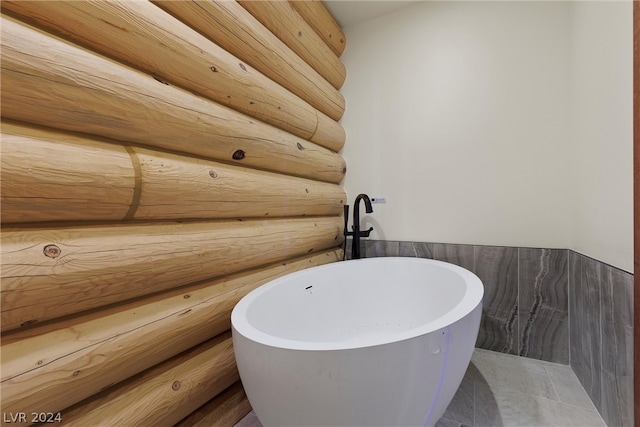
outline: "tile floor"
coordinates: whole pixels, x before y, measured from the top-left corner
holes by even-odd
[[[437,422],[436,427],[511,426],[567,427],[606,426],[573,372],[569,366],[489,351],[476,348],[471,363],[456,395],[442,418]],[[251,412],[234,427],[263,427],[255,415]]]

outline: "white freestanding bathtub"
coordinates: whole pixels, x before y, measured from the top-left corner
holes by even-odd
[[[235,355],[242,382],[253,409],[264,426],[433,426],[441,417],[460,384],[470,360],[478,333],[484,289],[480,280],[472,273],[458,266],[433,260],[413,258],[373,258],[334,263],[297,272],[272,281],[249,293],[237,304],[232,313],[232,327]]]

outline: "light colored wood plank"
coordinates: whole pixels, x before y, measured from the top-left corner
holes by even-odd
[[[340,125],[335,126],[334,124],[338,124],[334,120],[320,112],[318,112],[318,129],[310,141],[314,142],[318,141],[317,143],[337,152],[342,149],[346,140],[346,133],[343,127]],[[342,144],[336,145],[328,145],[319,141],[328,141],[328,140],[335,141],[342,141]]]
[[[231,334],[227,332],[144,372],[93,397],[89,401],[81,403],[70,410],[62,412],[63,425],[71,427],[106,426],[132,427],[139,426],[171,427],[180,420],[237,381],[239,377],[234,357]]]
[[[299,56],[337,89],[341,88],[346,78],[346,68],[337,56],[315,31],[293,7],[288,1],[271,1],[237,0],[241,5]]]
[[[239,380],[233,385],[197,410],[176,425],[176,427],[225,427],[234,426],[245,416],[251,411],[251,406]]]
[[[3,1],[2,8],[43,28],[65,36],[70,40],[125,63],[238,111],[306,139],[310,139],[318,132],[339,138],[341,134],[320,128],[317,119],[317,110],[297,96],[246,64],[242,67],[241,61],[194,30],[147,1]],[[343,144],[345,140],[323,139],[315,137],[314,141],[321,145],[331,147]]]
[[[105,143],[86,138],[6,122],[2,124],[1,165],[1,219],[4,224],[19,222],[85,220],[120,220],[126,216],[133,201],[135,185],[135,172],[129,154],[123,146]]]
[[[329,182],[338,183],[344,175],[345,163],[341,156],[325,148],[178,88],[164,84],[151,77],[46,34],[2,15],[2,115],[7,118],[56,128],[93,134],[118,140],[142,144],[271,171]]]
[[[134,218],[138,219],[221,218],[232,218],[337,215],[341,214],[346,195],[343,189],[337,185],[233,166],[220,163],[173,155],[137,148],[133,148],[141,169],[141,193],[140,202]]]
[[[316,32],[338,57],[342,55],[346,46],[346,37],[339,25],[321,0],[288,0],[294,8]]]
[[[2,330],[9,330],[148,294],[235,272],[299,255],[338,246],[343,241],[341,217],[310,217],[312,218],[173,223],[158,224],[70,227],[51,229],[6,229],[0,237],[2,244],[1,298]]]
[[[273,80],[291,91],[328,116],[337,121],[342,117],[345,109],[344,97],[331,84],[235,1],[217,1],[209,0],[193,2],[159,1],[152,2],[177,17],[237,57],[246,62]]]
[[[341,251],[334,249],[263,267],[146,298],[52,323],[4,335],[2,345],[2,411],[24,412],[33,411],[57,412],[186,350],[229,329],[231,310],[246,293],[269,281],[286,274],[310,267],[338,261],[342,256]]]
[[[343,147],[346,141],[346,132],[342,125],[320,111],[317,111],[317,128],[313,136],[308,140],[336,152],[340,151]]]
[[[344,190],[337,185],[262,171],[135,147],[125,147],[50,130],[5,123],[2,129],[2,223],[56,221],[83,221],[137,219],[202,219],[334,215],[340,215],[346,196]]]

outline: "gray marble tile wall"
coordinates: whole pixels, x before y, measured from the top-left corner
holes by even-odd
[[[567,346],[569,339],[568,286],[568,261],[569,251],[560,249],[545,249],[519,248],[519,333],[520,341],[519,354],[523,356],[565,364],[569,364],[569,350]]]
[[[633,310],[633,275],[572,251],[564,249],[544,249],[394,241],[362,240],[362,257],[395,256],[422,257],[450,262],[468,269],[480,277],[485,287],[482,319],[476,347],[568,365],[572,368],[608,426],[632,426],[633,406]]]
[[[362,257],[395,256],[409,256],[435,259],[459,265],[475,273],[483,281],[485,292],[480,330],[476,347],[558,363],[569,364],[568,329],[567,262],[568,250],[561,250],[414,242],[370,240],[363,240],[361,251]]]
[[[569,255],[570,353],[570,365],[608,426],[631,426],[633,422],[633,307],[633,275],[583,255],[571,251]]]

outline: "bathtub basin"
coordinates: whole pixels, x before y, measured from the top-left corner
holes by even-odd
[[[255,413],[264,426],[432,426],[441,417],[459,386],[471,358],[479,328],[484,288],[477,276],[458,266],[438,261],[414,258],[373,258],[342,262],[306,269],[274,280],[247,294],[235,307],[231,317],[235,356],[243,385]]]

